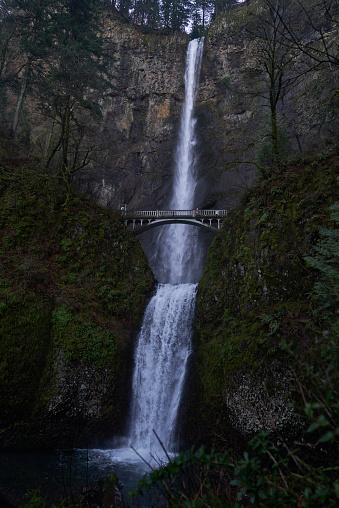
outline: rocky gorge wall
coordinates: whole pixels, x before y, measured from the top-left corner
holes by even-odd
[[[165,207],[169,186],[179,118],[184,95],[185,56],[189,37],[185,34],[176,33],[170,36],[151,34],[144,34],[136,27],[129,24],[115,12],[105,19],[105,43],[111,59],[110,71],[112,88],[101,100],[104,117],[97,140],[97,158],[88,171],[82,172],[80,179],[81,187],[85,192],[89,191],[100,204],[118,209],[120,205],[126,203],[129,209]]]
[[[201,181],[196,191],[203,206],[221,208],[232,208],[246,189],[252,185],[257,171],[257,163],[261,163],[268,146],[269,118],[269,84],[265,68],[265,63],[269,66],[271,62],[263,57],[267,49],[268,41],[262,38],[263,19],[268,16],[263,11],[263,4],[258,0],[252,0],[249,4],[227,9],[211,24],[206,37],[204,55],[197,106],[198,131],[199,135]],[[291,59],[284,67],[281,95],[278,104],[279,139],[281,152],[284,158],[296,157],[331,146],[336,142],[338,131],[337,104],[335,100],[328,104],[328,98],[334,95],[338,81],[338,69],[329,65],[317,66],[304,55],[294,54],[291,48]],[[299,3],[290,0],[284,20],[297,30],[306,44],[320,37],[313,29],[307,26],[305,13],[301,12]],[[277,56],[275,65],[281,65]],[[269,32],[269,23],[266,27]]]
[[[29,159],[20,153],[20,148],[0,138],[0,227],[0,377],[1,383],[0,448],[65,448],[90,445],[95,437],[108,438],[123,431],[128,410],[134,339],[145,307],[153,287],[154,278],[140,244],[129,233],[116,215],[82,197],[71,195],[65,200],[64,188],[40,174],[38,161]]]
[[[163,35],[143,34],[114,13],[106,18],[106,43],[111,55],[112,89],[100,100],[105,115],[95,140],[97,149],[91,166],[79,173],[78,186],[105,208],[96,207],[74,195],[67,205],[33,170],[28,178],[17,169],[28,162],[1,163],[1,218],[3,229],[1,253],[1,331],[4,337],[0,374],[6,388],[2,395],[1,443],[6,446],[47,446],[52,437],[72,446],[76,428],[82,428],[81,442],[87,444],[87,438],[95,433],[119,432],[128,399],[126,388],[132,339],[154,280],[140,245],[105,207],[117,209],[125,202],[129,208],[165,208],[171,183],[173,157],[184,91],[183,79],[188,36],[184,34]],[[222,433],[231,429],[247,437],[269,420],[262,412],[271,404],[282,416],[282,428],[289,427],[295,416],[281,406],[290,390],[291,374],[277,360],[278,331],[306,342],[304,294],[314,282],[304,265],[299,271],[300,260],[317,238],[315,231],[329,219],[324,210],[335,198],[334,162],[327,166],[326,159],[335,136],[330,113],[317,117],[334,75],[329,71],[317,71],[287,95],[280,107],[287,125],[290,150],[300,157],[309,150],[319,150],[320,157],[309,164],[296,164],[288,174],[262,184],[231,217],[222,234],[213,243],[198,295],[196,388],[192,407],[199,418],[191,417],[192,440],[201,441],[221,423]],[[256,44],[245,29],[258,7],[255,2],[225,12],[213,23],[206,38],[197,107],[197,151],[199,176],[196,198],[198,207],[234,208],[255,179],[257,170],[253,160],[258,153],[257,134],[265,123],[264,105],[258,94],[250,95],[248,89],[262,73],[257,69]],[[264,397],[262,387],[274,385],[277,389]],[[260,414],[252,418],[254,401]],[[258,396],[253,402],[253,385]]]
[[[169,199],[179,119],[184,96],[184,81],[185,59],[189,36],[185,34],[162,35],[157,33],[143,34],[138,27],[129,24],[114,10],[105,20],[105,40],[111,59],[110,67],[112,88],[100,101],[104,114],[104,120],[100,128],[96,142],[98,148],[92,165],[79,176],[82,190],[91,194],[101,204],[117,209],[124,203],[130,209],[147,209],[165,208]],[[267,149],[267,134],[269,127],[267,80],[262,55],[262,43],[258,22],[262,9],[259,0],[224,10],[211,25],[206,36],[196,111],[198,140],[196,150],[199,177],[195,201],[200,208],[231,208],[235,206],[243,192],[254,183],[258,163]],[[329,66],[322,66],[306,72],[309,63],[303,55],[293,57],[284,70],[284,85],[278,107],[282,156],[300,155],[333,144],[339,130],[334,106],[323,107],[338,80],[337,71]],[[302,19],[296,2],[290,1],[290,19]],[[309,28],[299,27],[306,43],[317,35]]]
[[[214,241],[198,294],[197,349],[197,393],[205,394],[193,412],[204,417],[192,425],[197,441],[210,431],[216,432],[215,420],[225,429],[247,437],[270,426],[273,418],[279,431],[294,433],[299,419],[289,406],[293,377],[279,342],[293,336],[302,343],[309,340],[302,321],[310,309],[304,303],[304,292],[310,291],[315,279],[299,261],[317,238],[316,229],[329,217],[325,209],[333,200],[330,189],[334,182],[334,163],[330,170],[321,162],[335,142],[337,125],[333,109],[323,109],[338,74],[328,67],[307,74],[293,87],[287,87],[278,107],[283,154],[301,159],[309,152],[319,151],[321,158],[314,166],[301,165],[263,185],[260,192],[267,197],[261,199],[254,189],[251,204],[245,210],[241,207],[225,228],[229,230]],[[106,42],[113,59],[111,72],[114,77],[112,90],[101,100],[105,118],[98,136],[99,156],[93,165],[81,174],[80,187],[105,206],[117,208],[125,202],[128,208],[165,208],[169,194],[179,120],[184,94],[183,79],[188,38],[185,34],[168,36],[144,34],[115,15],[106,19]],[[199,179],[196,191],[196,202],[199,207],[234,208],[253,184],[258,173],[257,163],[265,147],[264,135],[268,128],[267,94],[262,94],[264,75],[255,29],[259,2],[253,1],[248,5],[227,10],[212,24],[206,37],[197,103],[197,150]],[[286,79],[305,68],[306,63],[301,56],[286,71]],[[277,325],[279,338],[272,331]],[[244,225],[252,213],[249,227]],[[306,31],[305,38],[313,36]],[[317,213],[318,203],[322,211]]]
[[[198,288],[195,345],[196,353],[194,378],[191,382],[183,411],[188,411],[188,442],[211,444],[215,447],[224,449],[232,445],[232,440],[247,439],[259,431],[270,430],[289,438],[299,432],[305,420],[302,407],[302,389],[311,397],[317,385],[308,385],[303,365],[308,365],[307,370],[311,372],[321,354],[322,340],[322,327],[331,328],[331,324],[319,322],[314,311],[316,304],[311,297],[318,274],[306,263],[305,256],[314,256],[314,246],[319,243],[319,228],[336,229],[328,209],[339,199],[338,170],[338,148],[318,154],[316,158],[302,159],[298,163],[285,168],[283,173],[259,183],[246,193],[241,203],[230,215],[209,249],[205,271]]]

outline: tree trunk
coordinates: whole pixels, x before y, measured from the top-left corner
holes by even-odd
[[[71,109],[70,100],[68,96],[66,103],[64,114],[64,118],[62,120],[63,129],[62,127],[63,134],[62,147],[62,161],[61,170],[63,174],[64,179],[68,180],[70,177],[68,165],[68,151],[70,138],[71,134],[70,129]]]
[[[273,164],[275,168],[279,168],[281,164],[281,159],[278,142],[278,133],[277,116],[277,112],[276,107],[271,107],[271,132],[273,151]]]
[[[14,33],[14,29],[7,37],[6,40],[3,44],[3,48],[1,53],[0,64],[0,80],[6,68],[7,62],[7,52],[9,48],[9,44],[12,37]]]
[[[30,63],[29,61],[26,65],[24,76],[21,88],[20,94],[17,105],[12,124],[11,132],[13,137],[15,138],[16,136],[18,126],[21,114],[24,99],[29,79]]]

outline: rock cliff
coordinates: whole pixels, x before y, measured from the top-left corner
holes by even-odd
[[[97,159],[90,169],[81,175],[81,186],[85,191],[89,190],[101,204],[118,209],[121,204],[127,204],[129,209],[162,207],[166,205],[180,113],[184,95],[185,55],[189,39],[187,35],[178,33],[168,36],[152,34],[144,34],[137,28],[123,21],[116,12],[105,20],[105,33],[106,45],[111,57],[110,72],[112,76],[110,92],[102,99],[104,118],[97,140],[98,146]]]
[[[263,39],[261,24],[267,15],[263,13],[263,2],[253,0],[248,4],[227,9],[212,23],[205,41],[205,48],[197,107],[198,131],[199,135],[201,183],[197,190],[201,202],[208,207],[215,206],[221,208],[233,207],[243,193],[254,181],[257,165],[264,158],[269,130],[269,85],[264,63],[270,65],[263,55],[267,55],[268,40]],[[338,81],[338,70],[329,65],[317,66],[304,55],[296,54],[290,49],[290,60],[284,62],[281,96],[278,102],[278,115],[280,148],[284,157],[302,156],[308,152],[329,147],[337,140],[338,124],[335,100],[329,105],[328,100],[335,92]],[[284,19],[293,27],[298,23],[298,31],[306,42],[317,39],[319,35],[307,25],[305,16],[297,2],[290,1]],[[277,55],[276,66],[280,65]]]
[[[339,197],[339,188],[337,178],[338,152],[333,150],[320,153],[313,159],[303,159],[287,168],[281,175],[263,181],[247,192],[241,203],[224,224],[223,229],[211,244],[204,274],[199,285],[197,300],[196,345],[197,356],[194,395],[189,397],[191,411],[189,428],[196,442],[208,440],[219,447],[231,442],[235,434],[247,438],[262,430],[273,430],[289,437],[300,430],[302,412],[292,410],[292,403],[301,403],[301,389],[296,382],[304,364],[311,365],[317,358],[321,344],[321,326],[331,327],[331,324],[320,324],[313,312],[315,304],[310,296],[318,274],[306,264],[305,256],[313,255],[313,246],[319,242],[319,228],[334,228],[329,208]],[[316,386],[303,387],[312,393]]]
[[[112,88],[106,96],[100,99],[104,113],[104,120],[97,139],[98,148],[95,163],[80,175],[81,188],[90,193],[102,204],[115,208],[126,203],[129,208],[165,208],[169,198],[179,118],[184,95],[184,78],[185,56],[189,38],[186,34],[161,35],[141,33],[138,28],[128,24],[114,12],[106,18],[106,44],[111,56]],[[257,0],[224,11],[212,24],[205,39],[203,62],[196,108],[198,141],[197,146],[198,169],[200,177],[196,191],[196,202],[199,207],[233,208],[245,190],[253,184],[259,161],[265,157],[269,127],[267,79],[262,54],[263,43],[258,26],[261,4]],[[299,155],[331,145],[336,138],[338,126],[334,103],[323,107],[335,89],[339,73],[329,66],[316,67],[311,72],[307,71],[310,63],[304,55],[293,55],[284,69],[283,88],[278,106],[279,134],[283,156]],[[297,2],[290,2],[290,17],[297,20],[301,18]],[[310,28],[301,27],[305,42],[317,36]]]

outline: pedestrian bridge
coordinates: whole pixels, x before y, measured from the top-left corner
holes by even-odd
[[[203,210],[193,209],[191,210],[173,210],[139,211],[129,211],[121,210],[122,215],[126,226],[134,235],[138,235],[150,229],[167,224],[188,224],[209,230],[216,233],[220,230],[223,221],[227,214],[227,210]]]

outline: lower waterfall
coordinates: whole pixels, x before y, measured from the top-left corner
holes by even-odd
[[[133,390],[130,441],[138,450],[144,450],[153,453],[162,452],[160,444],[153,431],[154,429],[168,452],[175,448],[175,426],[186,369],[187,362],[191,349],[191,338],[196,289],[197,284],[160,284],[155,294],[147,307],[135,355],[135,367],[133,381]]]

